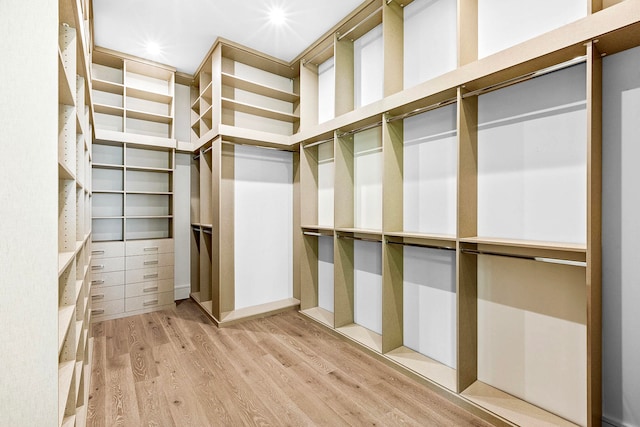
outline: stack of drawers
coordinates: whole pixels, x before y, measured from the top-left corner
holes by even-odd
[[[174,305],[174,252],[173,239],[155,239],[120,242],[94,242],[92,248],[92,260],[91,264],[92,282],[91,294],[92,304],[92,320],[98,321],[138,314],[166,308]]]

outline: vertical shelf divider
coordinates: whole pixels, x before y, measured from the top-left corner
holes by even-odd
[[[354,110],[354,46],[353,41],[346,37],[340,40],[338,32],[334,36],[335,79],[335,115],[336,117]]]
[[[235,186],[234,182],[235,174],[235,146],[231,144],[222,144],[221,140],[220,147],[221,156],[220,161],[220,169],[221,183],[219,187],[220,209],[220,247],[226,249],[220,253],[220,309],[221,313],[233,311],[235,307],[235,263],[234,250],[235,246],[234,219],[235,215],[234,200]]]
[[[385,2],[383,8],[383,15],[382,19],[383,25],[384,71],[384,97],[388,96],[403,90],[404,83],[403,78],[404,54],[403,7],[396,2]]]
[[[458,67],[474,62],[478,59],[478,0],[458,0],[458,63]]]
[[[306,148],[301,147],[300,162],[301,187],[300,192],[301,203],[300,210],[301,220],[303,225],[318,225],[318,146]],[[318,239],[314,236],[302,236],[304,253],[300,260],[301,263],[300,274],[301,311],[318,306]],[[302,230],[296,230],[296,233],[302,233]]]
[[[473,236],[477,235],[477,192],[478,146],[477,141],[478,97],[463,98],[462,89],[458,89],[457,101],[458,109],[458,191],[458,217],[457,232],[458,238]],[[457,352],[457,392],[461,392],[475,382],[477,376],[477,256],[463,253],[458,242],[456,255],[457,271],[456,277],[457,311],[457,335],[458,339]]]

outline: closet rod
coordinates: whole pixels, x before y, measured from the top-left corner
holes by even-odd
[[[204,228],[202,229],[203,233],[207,234],[212,235],[212,231],[213,230]]]
[[[335,141],[334,140],[333,136],[332,138],[315,142],[305,145],[303,145],[303,149],[309,148],[326,143]]]
[[[383,6],[381,6],[365,18],[353,26],[353,27],[343,34],[338,35],[338,36],[337,40],[340,41],[341,40],[371,18],[383,9]]]
[[[338,137],[350,136],[351,135],[380,126],[382,125],[382,121],[378,121],[378,122],[368,125],[352,130],[342,133],[338,133]]]
[[[333,47],[333,43],[331,43],[311,57],[310,59],[306,60],[303,59],[302,61],[302,65],[305,66],[309,63],[312,63],[313,59],[314,59],[324,53],[328,49]]]
[[[194,160],[198,160],[200,157],[200,153],[196,154],[198,155],[193,156],[192,160],[193,159]]]
[[[455,247],[451,247],[434,245],[424,244],[412,243],[408,243],[393,241],[387,239],[386,242],[388,244],[400,245],[405,246],[416,247],[427,248],[443,250],[454,251],[457,249]]]
[[[502,257],[522,259],[541,262],[564,265],[586,267],[588,263],[580,261],[576,261],[547,257],[542,257],[530,256],[514,254],[509,254],[496,252],[476,250],[461,248],[461,252],[476,255],[483,255],[498,256]]]
[[[212,150],[213,146],[213,144],[206,149],[201,152],[201,154],[205,154],[209,151]]]
[[[573,66],[586,61],[586,55],[577,57],[565,62],[558,64],[536,71],[495,84],[463,94],[462,98],[480,95],[492,91],[529,80],[533,78],[538,77],[557,71]]]
[[[345,235],[337,234],[338,239],[345,239],[362,241],[378,243],[382,243],[381,240],[371,239],[367,238],[363,238]]]
[[[305,232],[307,231],[303,232],[303,235],[318,237],[332,237],[332,234],[325,234],[314,232]]]
[[[458,98],[451,98],[428,106],[422,107],[400,115],[392,117],[387,118],[386,121],[388,123],[414,116],[419,114],[452,104],[456,102]]]
[[[275,147],[271,147],[259,145],[250,144],[233,142],[223,140],[221,143],[222,144],[232,145],[237,146],[242,146],[253,147],[263,149],[267,149],[281,151],[293,152],[293,150],[282,148]]]

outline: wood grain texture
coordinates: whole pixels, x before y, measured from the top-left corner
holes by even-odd
[[[296,312],[290,311],[269,317],[252,320],[225,328],[216,328],[192,301],[188,300],[177,304],[174,309],[93,324],[95,346],[88,420],[90,426],[128,426],[289,425],[294,426],[390,425],[488,426],[486,422],[453,404],[449,400],[391,368]],[[144,362],[153,364],[153,371],[148,365],[144,379],[136,370],[134,355],[143,343],[145,348]]]

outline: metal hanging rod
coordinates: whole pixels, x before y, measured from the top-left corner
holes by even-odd
[[[588,266],[586,262],[569,260],[547,257],[539,257],[522,255],[514,254],[508,254],[496,252],[476,250],[463,248],[462,247],[461,252],[476,255],[486,255],[520,259],[549,263],[574,266],[584,267]]]
[[[305,145],[303,145],[303,149],[309,148],[326,143],[335,141],[334,140],[333,136],[332,138],[327,139],[315,142]]]
[[[302,233],[304,235],[316,237],[332,237],[332,235],[330,234],[325,234],[314,232],[308,232],[306,231]]]
[[[383,6],[382,6],[378,8],[365,18],[359,22],[346,32],[344,34],[340,34],[337,39],[339,41],[341,40],[356,29],[375,15],[383,9]]]
[[[202,229],[203,233],[207,234],[212,235],[212,230],[210,229],[204,228]]]
[[[333,48],[333,43],[331,43],[325,47],[309,59],[305,60],[303,58],[302,63],[302,65],[305,66],[309,63],[312,63],[313,60],[322,54],[330,48]]]
[[[362,241],[378,243],[383,243],[381,242],[383,241],[374,239],[351,236],[339,234],[336,236],[340,239],[344,239]]]
[[[198,160],[200,157],[200,153],[196,154],[198,155],[194,155],[192,159],[194,160]]]
[[[419,108],[403,114],[398,116],[390,117],[387,118],[386,121],[388,123],[414,116],[419,114],[453,104],[458,100],[454,97],[428,106]]]
[[[456,249],[455,247],[451,247],[435,245],[424,244],[414,243],[408,243],[400,242],[389,240],[387,238],[386,243],[389,244],[400,245],[404,246],[417,247],[424,248],[437,249],[442,250],[455,251]]]
[[[514,84],[519,83],[557,71],[573,66],[586,61],[586,55],[584,55],[556,65],[551,66],[541,70],[536,71],[517,77],[479,89],[463,94],[461,98],[465,98],[482,94],[509,86]]]
[[[213,144],[206,149],[201,152],[201,154],[206,154],[207,152],[212,150],[213,146]]]
[[[352,130],[342,133],[338,133],[337,137],[340,137],[349,136],[360,132],[378,127],[382,125],[382,121],[378,121],[378,122],[368,125]]]

